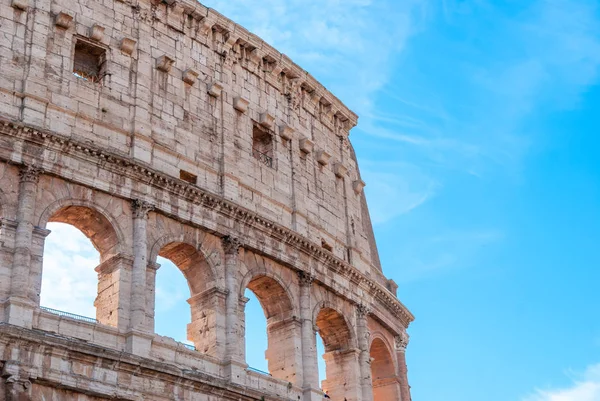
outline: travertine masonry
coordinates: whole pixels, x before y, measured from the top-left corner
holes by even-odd
[[[414,316],[396,299],[396,284],[382,275],[358,166],[348,135],[358,118],[303,69],[255,36],[213,10],[191,0],[0,0],[0,370],[0,399],[15,400],[323,400],[325,389],[333,401],[411,400],[404,354],[408,341],[406,330]],[[64,222],[79,228],[100,252],[95,322],[57,315],[39,307],[47,222]],[[155,279],[158,255],[173,260],[187,280],[191,291],[188,336],[195,349],[154,334]],[[248,370],[245,358],[245,288],[254,292],[262,303],[267,322],[269,376]],[[327,379],[319,384],[317,369],[316,334],[324,340]]]

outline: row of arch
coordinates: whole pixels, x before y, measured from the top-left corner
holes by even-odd
[[[100,263],[96,269],[99,281],[96,302],[98,323],[124,329],[132,326],[132,312],[121,307],[131,299],[135,285],[144,285],[144,309],[142,327],[148,332],[154,332],[155,287],[156,261],[159,256],[170,260],[181,272],[189,285],[191,322],[188,326],[188,340],[192,341],[198,351],[221,359],[230,358],[245,362],[244,346],[228,347],[228,342],[244,343],[244,292],[247,288],[254,293],[261,305],[267,321],[268,348],[266,353],[270,375],[302,387],[306,385],[308,375],[317,372],[301,372],[305,350],[301,301],[301,283],[296,273],[261,255],[240,248],[231,253],[220,237],[182,224],[161,214],[149,210],[145,213],[147,245],[147,269],[143,284],[135,281],[135,277],[129,277],[132,281],[131,288],[124,285],[133,262],[135,224],[126,223],[135,220],[137,211],[127,201],[66,184],[54,178],[44,177],[51,182],[37,190],[33,221],[41,241],[32,243],[32,253],[40,257],[31,259],[27,297],[39,305],[43,268],[44,230],[48,222],[64,223],[76,227],[89,239],[100,255]],[[360,383],[364,380],[358,368],[358,343],[353,306],[344,302],[325,289],[312,284],[310,288],[310,324],[312,329],[311,352],[316,354],[315,331],[321,336],[325,348],[326,380],[321,384],[333,400],[360,400]],[[382,333],[372,335],[369,346],[373,396],[376,401],[399,399],[398,378],[398,363],[388,336]],[[227,312],[225,304],[228,297],[228,255],[234,255],[238,263],[234,273],[237,324],[233,328],[235,338],[223,343],[220,338],[223,334],[222,318]],[[20,218],[7,196],[0,189],[0,217],[7,221]],[[9,289],[4,287],[0,296],[11,295]],[[62,191],[66,196],[55,199]]]

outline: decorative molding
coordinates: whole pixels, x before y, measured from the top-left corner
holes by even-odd
[[[398,351],[404,352],[406,349],[409,343],[410,336],[405,332],[407,331],[402,331],[399,335],[395,337],[395,346]]]
[[[16,123],[0,119],[0,131],[17,138],[34,142],[60,152],[78,153],[87,159],[96,158],[105,169],[121,174],[148,185],[155,186],[159,184],[161,189],[172,193],[195,204],[214,210],[227,217],[241,221],[250,226],[268,233],[279,240],[304,252],[325,265],[333,272],[348,277],[353,284],[363,286],[367,293],[384,305],[386,309],[406,327],[413,321],[414,317],[398,299],[394,297],[386,287],[363,274],[355,267],[326,251],[300,234],[286,227],[281,226],[252,211],[193,185],[133,161],[127,157],[112,153],[88,143],[81,142],[57,135],[52,132],[30,128]]]
[[[150,211],[154,210],[154,206],[148,202],[141,200],[137,199],[133,199],[132,204],[133,218],[138,219],[147,219]]]
[[[239,251],[239,250],[242,246],[242,244],[240,240],[236,237],[230,236],[231,235],[227,235],[223,237],[222,238],[222,243],[223,249],[226,255],[236,255]]]
[[[313,274],[303,271],[297,271],[298,275],[299,283],[300,286],[311,286],[315,278]]]
[[[357,305],[356,309],[357,317],[360,318],[364,318],[368,317],[371,313],[371,310],[369,306],[361,303],[362,304]]]
[[[39,176],[43,173],[43,170],[34,166],[30,165],[23,165],[19,171],[19,176],[20,182],[29,182],[37,184],[39,180]]]

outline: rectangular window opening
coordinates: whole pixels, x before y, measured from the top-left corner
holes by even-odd
[[[333,252],[333,247],[323,239],[321,239],[321,244],[324,249],[330,252]]]
[[[258,126],[254,126],[253,133],[252,156],[268,167],[273,168],[273,155],[274,151],[273,146],[273,136],[267,131],[263,129]]]
[[[106,58],[106,49],[92,44],[82,40],[77,40],[75,47],[75,50],[73,62],[73,73],[77,78],[94,83],[100,83],[105,74]]]
[[[180,179],[189,183],[196,185],[197,183],[197,176],[191,173],[184,170],[180,170]]]

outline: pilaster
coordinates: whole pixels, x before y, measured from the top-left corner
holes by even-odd
[[[369,343],[370,333],[367,324],[367,319],[370,313],[369,307],[363,304],[359,304],[356,309],[357,329],[357,336],[359,352],[359,360],[360,382],[361,387],[362,401],[373,401],[371,366]]]
[[[141,356],[147,356],[146,352],[150,352],[151,338],[150,340],[144,335],[139,335],[145,333],[146,301],[146,297],[145,292],[147,279],[146,275],[147,265],[147,222],[149,212],[154,209],[153,205],[141,200],[132,200],[133,238],[133,262],[131,278],[131,286],[129,330],[128,351],[135,353]]]
[[[37,189],[40,175],[43,171],[32,165],[23,165],[19,173],[19,189],[17,213],[17,224],[15,232],[11,278],[11,284],[9,298],[5,305],[5,315],[8,323],[31,328],[35,303],[29,298],[31,258],[31,253],[34,225],[33,221],[34,217]]]
[[[298,377],[299,383],[302,383],[304,401],[319,399],[318,396],[322,397],[319,384],[317,360],[316,339],[316,333],[312,317],[311,293],[312,283],[315,277],[309,273],[300,271],[298,274],[300,290],[300,310],[301,332],[302,358],[302,382]]]
[[[405,355],[407,347],[409,343],[409,336],[404,330],[400,335],[395,338],[395,342],[396,354],[398,365],[398,373],[397,371],[400,387],[401,401],[411,401],[410,386],[408,382],[408,372]]]

